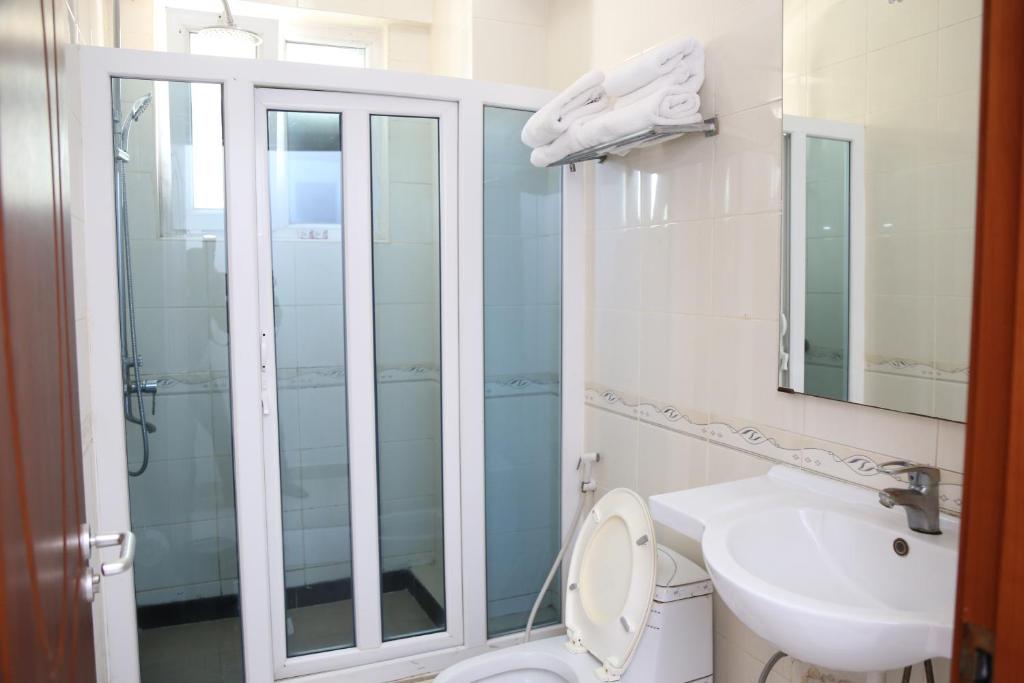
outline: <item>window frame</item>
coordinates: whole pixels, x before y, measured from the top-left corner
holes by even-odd
[[[372,44],[356,40],[326,40],[314,38],[301,37],[294,35],[286,35],[282,40],[281,60],[296,63],[309,63],[298,60],[288,59],[288,48],[290,44],[343,49],[352,49],[361,50],[363,54],[363,67],[355,67],[335,64],[330,66],[340,66],[344,68],[371,68]]]

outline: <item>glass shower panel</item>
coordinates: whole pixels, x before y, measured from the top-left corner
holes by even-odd
[[[534,600],[560,546],[561,378],[561,303],[562,279],[561,170],[533,168],[519,134],[532,112],[494,107],[484,107],[484,305],[486,545],[488,634],[494,636],[523,629]],[[535,625],[558,623],[561,618],[561,584],[556,579],[542,601]]]
[[[141,681],[195,680],[225,682],[242,680],[242,664],[230,393],[226,247],[223,211],[196,205],[191,187],[223,177],[224,152],[221,143],[221,90],[220,85],[113,79],[115,126],[115,197],[123,399],[126,433],[131,526],[138,540],[134,571]],[[205,105],[194,109],[191,93],[198,93]],[[202,231],[188,217],[203,213]],[[189,159],[205,158],[204,167],[191,164]]]
[[[849,363],[849,300],[850,210],[850,145],[849,141],[809,136],[806,140],[806,274],[804,392],[812,395],[846,400],[848,395]]]
[[[442,493],[440,286],[439,158],[438,121],[432,118],[375,115],[370,117],[372,210],[379,517],[383,639],[392,640],[446,629]]]
[[[268,115],[268,161],[277,378],[281,495],[288,655],[293,656],[353,646],[354,638],[347,430],[343,262],[341,114],[271,111]]]

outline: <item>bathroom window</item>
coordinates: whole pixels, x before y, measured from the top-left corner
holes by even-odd
[[[192,170],[191,207],[188,226],[205,230],[213,220],[222,221],[224,205],[224,187],[223,164],[213,163],[214,158],[221,158],[223,154],[219,86],[197,83],[189,85],[189,99],[188,106],[191,137],[191,166]],[[189,31],[189,53],[202,55],[253,59],[258,56],[258,47],[228,37]]]
[[[293,41],[285,41],[285,60],[289,61],[337,66],[362,68],[367,66],[367,46],[361,45],[326,44],[319,43]]]
[[[242,42],[229,36],[225,37],[216,33],[210,34],[197,31],[189,31],[189,54],[239,58],[257,58],[259,46]]]

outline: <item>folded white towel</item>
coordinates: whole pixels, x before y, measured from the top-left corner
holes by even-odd
[[[643,87],[660,77],[674,70],[687,60],[699,63],[701,72],[703,72],[704,53],[702,45],[693,38],[683,38],[657,46],[639,54],[607,74],[604,83],[604,89],[610,96],[620,97]]]
[[[655,125],[674,125],[701,122],[702,118],[700,111],[700,96],[679,86],[672,86],[658,91],[627,106],[610,110],[585,121],[580,125],[575,137],[585,147],[595,146],[641,132]]]
[[[595,114],[608,108],[610,101],[602,86],[604,75],[601,71],[592,70],[581,77],[531,116],[522,130],[521,137],[523,143],[531,147],[537,148],[548,144],[567,131],[570,125],[584,116]]]
[[[616,98],[613,103],[613,108],[622,108],[642,99],[667,87],[677,86],[688,92],[697,93],[703,85],[705,78],[705,68],[703,51],[699,53],[695,52],[681,62],[676,68],[634,91]]]
[[[577,120],[571,124],[565,132],[548,144],[535,148],[531,153],[530,160],[532,165],[536,167],[545,167],[573,153],[580,151],[586,146],[580,138],[580,132],[584,124],[599,115],[591,115]]]

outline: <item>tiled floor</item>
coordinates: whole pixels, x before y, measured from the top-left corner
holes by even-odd
[[[238,683],[242,682],[241,649],[241,636],[238,617],[139,631],[142,683]],[[352,643],[352,601],[344,601],[287,610],[294,629],[290,640],[293,653],[310,652]],[[413,633],[433,630],[433,624],[407,590],[384,593],[383,606],[383,626],[386,633]]]
[[[139,637],[141,680],[145,683],[233,683],[242,681],[241,648],[241,636],[238,617],[182,625],[140,630]]]

